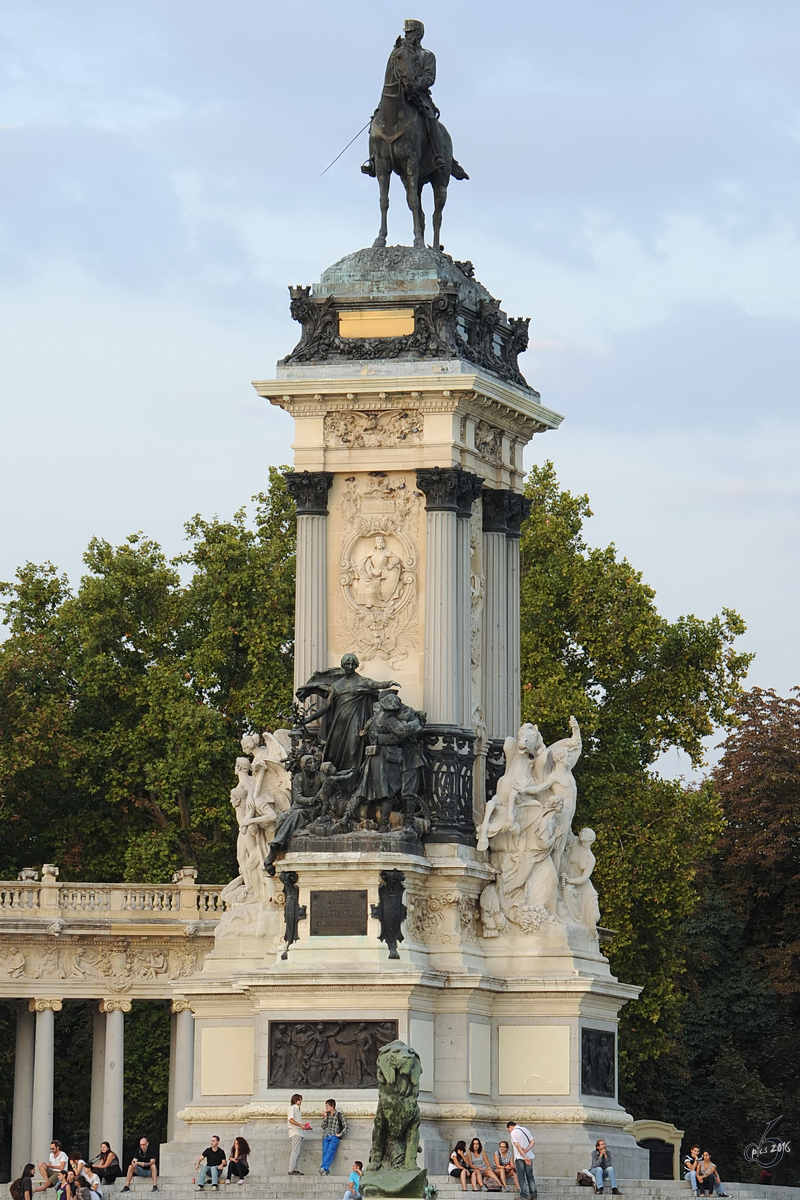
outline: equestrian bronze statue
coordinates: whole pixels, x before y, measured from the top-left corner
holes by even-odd
[[[369,137],[370,158],[361,168],[363,172],[378,179],[380,190],[381,224],[379,234],[372,245],[376,248],[386,247],[390,181],[392,173],[399,175],[405,187],[408,205],[413,215],[415,248],[424,248],[425,217],[422,208],[421,193],[425,183],[430,183],[434,193],[433,249],[441,250],[440,234],[442,214],[446,201],[449,178],[467,179],[468,175],[454,157],[450,135],[439,119],[439,113],[429,93],[436,76],[435,55],[421,45],[425,27],[418,20],[405,20],[405,37],[398,37],[388,61],[380,103],[372,118]]]

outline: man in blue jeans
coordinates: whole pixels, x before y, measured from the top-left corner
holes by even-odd
[[[533,1160],[535,1156],[532,1150],[534,1141],[529,1130],[513,1121],[507,1121],[507,1127],[512,1145],[519,1189],[520,1200],[535,1200],[538,1194],[533,1169]]]
[[[322,1161],[318,1172],[323,1175],[329,1175],[331,1166],[338,1148],[340,1138],[346,1135],[348,1128],[346,1119],[342,1113],[337,1110],[335,1099],[328,1099],[325,1103],[325,1115],[321,1123],[322,1139]]]

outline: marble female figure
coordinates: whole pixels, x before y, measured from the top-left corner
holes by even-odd
[[[560,877],[561,895],[566,918],[595,932],[600,916],[597,893],[591,881],[591,875],[596,864],[596,860],[591,848],[596,836],[593,830],[584,827],[577,837],[571,834],[561,861],[561,873]]]

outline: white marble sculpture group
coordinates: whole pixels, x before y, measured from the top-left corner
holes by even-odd
[[[507,769],[497,784],[496,795],[489,801],[478,834],[478,850],[488,850],[497,878],[483,889],[480,900],[484,938],[519,931],[527,934],[547,926],[579,925],[595,936],[600,914],[591,877],[596,861],[591,848],[596,836],[588,827],[575,836],[571,829],[578,794],[572,770],[583,748],[578,722],[570,717],[571,736],[547,747],[536,725],[525,724],[503,743]]]
[[[504,740],[506,767],[478,829],[478,850],[488,851],[496,879],[484,887],[480,900],[483,937],[517,933],[529,934],[544,928],[570,925],[582,927],[594,937],[600,917],[596,891],[590,879],[596,862],[592,849],[595,833],[586,827],[576,835],[570,830],[576,807],[577,789],[572,770],[581,753],[582,745],[578,722],[571,717],[571,736],[547,747],[536,725],[523,724],[515,737]],[[224,896],[230,907],[272,901],[275,884],[263,867],[279,815],[290,808],[291,780],[286,764],[292,747],[288,730],[280,730],[242,736],[243,756],[236,759],[237,784],[230,793],[238,824],[237,857],[241,874],[226,887]]]
[[[274,883],[263,868],[274,833],[277,816],[290,808],[291,778],[285,766],[291,747],[288,730],[277,730],[274,734],[266,730],[263,735],[245,734],[241,740],[243,755],[236,759],[235,772],[238,782],[229,794],[238,822],[237,855],[240,875],[224,888],[223,896],[230,907],[270,900],[274,889]]]

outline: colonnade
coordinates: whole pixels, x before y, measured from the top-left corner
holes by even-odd
[[[46,1160],[53,1137],[55,1044],[55,1016],[62,1008],[62,999],[36,998],[18,1005],[17,1018],[12,1128],[12,1173],[17,1175],[28,1160],[36,1163]],[[93,1015],[93,1045],[91,1079],[90,1146],[80,1148],[96,1154],[102,1141],[107,1141],[122,1158],[124,1103],[125,1014],[131,1010],[131,999],[126,997],[102,998]],[[172,1002],[168,1120],[168,1138],[174,1135],[178,1112],[192,1101],[194,1070],[194,1017],[188,1002],[178,999]]]

